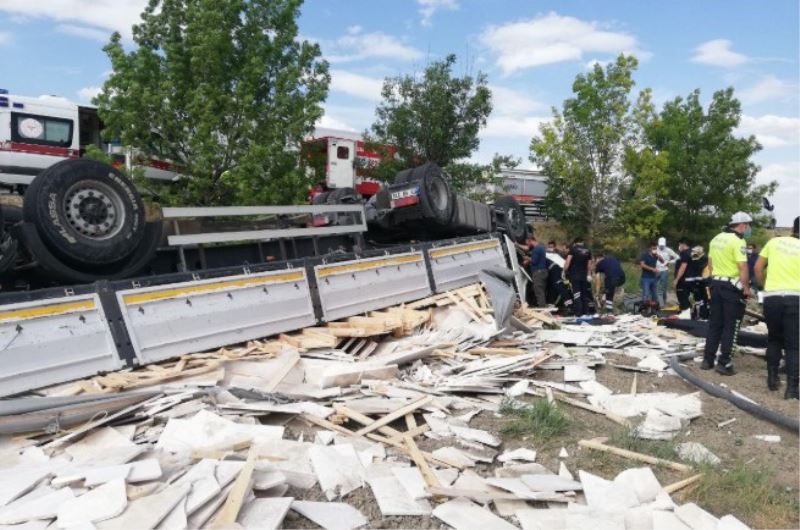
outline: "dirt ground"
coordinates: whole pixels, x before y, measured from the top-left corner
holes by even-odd
[[[693,421],[672,443],[688,441],[700,442],[722,459],[721,471],[740,465],[768,472],[774,488],[786,494],[790,501],[798,498],[800,469],[798,454],[798,436],[751,415],[722,400],[700,392],[704,414]],[[614,456],[578,447],[578,440],[604,436],[618,439],[628,434],[626,429],[602,416],[561,403],[559,407],[569,416],[570,424],[565,433],[546,442],[537,441],[535,434],[522,437],[505,437],[500,450],[528,447],[537,450],[537,462],[557,473],[559,465],[558,453],[563,446],[570,456],[563,461],[574,475],[580,469],[611,479],[623,469],[643,465]],[[734,360],[739,373],[732,377],[724,377],[712,372],[700,371],[697,365],[689,360],[688,366],[703,377],[718,384],[722,383],[771,409],[793,417],[800,417],[800,404],[796,401],[783,401],[783,386],[780,392],[768,392],[765,381],[765,363],[762,358],[751,355],[741,355]],[[383,517],[368,486],[355,491],[342,499],[360,510],[369,519],[371,528],[443,528],[443,523],[431,517]],[[676,376],[639,373],[637,379],[637,392],[676,392],[681,394],[695,392],[696,388]],[[798,528],[796,509],[791,506],[781,513],[736,513],[734,501],[734,515],[755,528]],[[596,370],[597,380],[617,393],[629,393],[634,373],[610,366],[601,366]],[[484,411],[470,422],[470,426],[498,433],[509,419]],[[284,522],[284,528],[318,528],[314,523],[290,510]],[[663,486],[685,478],[687,474],[658,467],[653,469]],[[307,500],[326,500],[318,485],[307,491],[290,491],[285,494]],[[293,422],[286,436],[295,438],[301,433],[311,439],[316,428]],[[539,370],[533,377],[538,380],[563,381],[563,373],[559,370]],[[417,441],[421,449],[430,451],[452,442],[436,441],[420,436]],[[654,452],[648,449],[660,447],[662,458],[665,442],[639,441],[636,449],[642,452]],[[696,501],[692,487],[672,495],[676,502]],[[775,434],[781,437],[780,443],[770,443],[753,438],[753,434]],[[481,476],[492,476],[495,465],[478,464],[475,469]],[[631,364],[629,358],[620,355],[616,362]],[[717,424],[733,418],[733,422],[720,429]],[[399,422],[396,427],[402,430],[404,426]],[[713,507],[705,507],[714,514]]]

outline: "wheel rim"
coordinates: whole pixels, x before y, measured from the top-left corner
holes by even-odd
[[[63,208],[67,221],[74,231],[89,239],[96,240],[103,240],[111,238],[120,232],[124,224],[125,218],[125,212],[124,203],[121,195],[111,187],[100,181],[78,181],[72,185],[64,195]]]
[[[436,211],[446,211],[448,204],[447,188],[445,182],[439,178],[435,178],[430,181],[430,186],[428,191],[429,201],[433,206]]]

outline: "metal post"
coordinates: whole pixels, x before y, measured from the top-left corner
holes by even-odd
[[[183,245],[178,246],[179,264],[179,272],[187,272],[188,268],[187,265]],[[180,231],[177,219],[173,220],[173,225],[174,231],[176,235],[180,235]]]

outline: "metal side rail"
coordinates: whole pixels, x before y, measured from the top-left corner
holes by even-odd
[[[491,266],[507,266],[500,240],[492,234],[467,238],[401,246],[361,252],[182,273],[172,273],[111,282],[104,281],[72,288],[54,288],[0,295],[0,396],[6,396],[122,368],[132,367],[261,338],[396,305],[478,281],[479,270]]]

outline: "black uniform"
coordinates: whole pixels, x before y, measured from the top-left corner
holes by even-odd
[[[567,255],[572,257],[570,266],[567,272],[573,294],[573,307],[575,316],[581,316],[589,311],[591,298],[589,281],[587,280],[588,270],[588,265],[592,257],[591,251],[581,244],[574,244]]]
[[[679,258],[675,265],[676,269],[675,272],[676,278],[680,268],[684,264],[686,264],[686,269],[682,277],[678,281],[676,285],[676,294],[679,303],[679,307],[681,311],[685,310],[691,307],[690,300],[691,289],[686,280],[689,275],[690,270],[691,254],[689,250],[685,250],[679,253]]]
[[[604,274],[605,307],[606,311],[613,311],[613,303],[616,289],[624,285],[626,281],[625,274],[619,261],[615,256],[607,255],[597,264],[595,272]]]
[[[705,320],[709,319],[709,307],[706,280],[702,275],[708,264],[708,259],[705,255],[697,259],[691,259],[684,276],[687,288],[694,300],[693,318]]]

